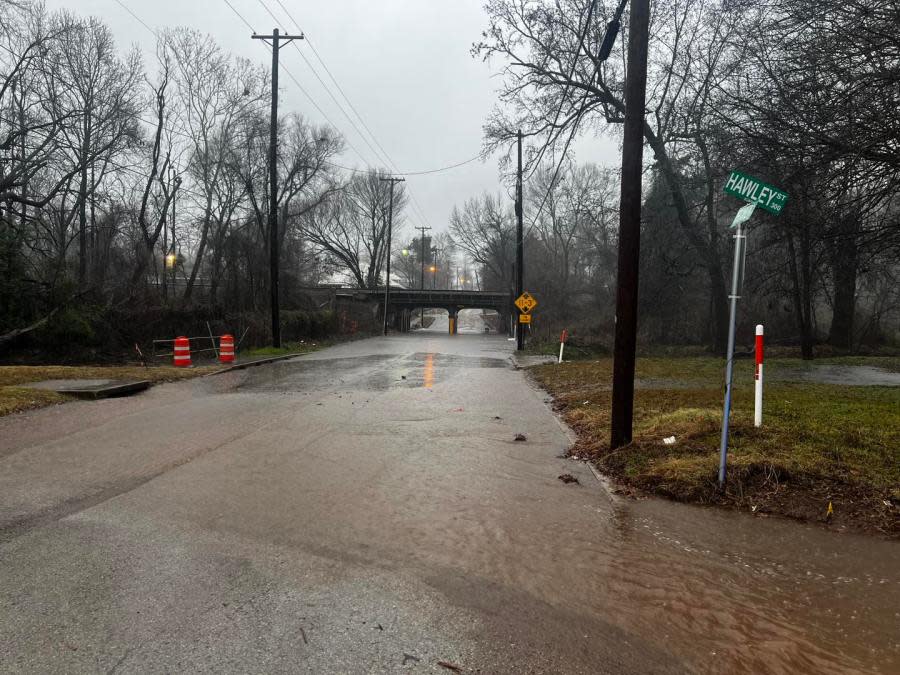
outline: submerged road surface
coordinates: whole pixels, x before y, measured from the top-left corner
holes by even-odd
[[[76,403],[0,419],[0,670],[7,672],[295,672],[306,673],[463,672],[469,673],[898,672],[900,668],[900,603],[897,546],[889,542],[830,533],[814,527],[656,501],[630,501],[612,497],[583,464],[560,457],[570,442],[538,391],[510,364],[510,343],[503,337],[422,333],[347,344],[297,359],[153,389],[138,398]],[[576,476],[579,483],[563,484],[562,473]]]

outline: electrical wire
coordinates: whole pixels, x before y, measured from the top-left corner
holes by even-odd
[[[484,154],[480,153],[465,160],[437,168],[415,171],[399,171],[389,155],[339,83],[310,39],[304,33],[304,39],[327,75],[378,149],[372,145],[341,104],[296,43],[294,45],[301,57],[360,138],[363,140],[378,162],[385,162],[395,176],[420,176],[436,174],[455,169],[484,158]],[[283,71],[330,126],[339,131],[338,127],[287,67],[280,65]],[[328,160],[322,162],[327,165],[357,174],[369,173],[373,169],[356,147],[345,137],[346,144],[367,168],[361,169],[347,166]],[[155,30],[121,0],[114,0],[117,4],[154,36],[159,38],[160,34]],[[419,218],[430,225],[427,216],[412,191],[407,187],[407,191]],[[225,0],[226,4],[239,20],[252,32],[256,32],[251,23],[241,14],[230,0]],[[301,27],[281,0],[275,0],[298,30],[303,32]],[[276,22],[280,21],[262,0],[258,0],[266,11]],[[172,132],[189,140],[193,140],[188,134],[173,129]],[[271,52],[271,46],[263,41],[264,46]],[[147,120],[137,117],[145,123],[150,124]],[[185,188],[182,188],[182,192],[191,192]]]
[[[316,56],[348,103],[368,131],[376,145],[381,149],[383,157],[378,153],[352,120],[344,108],[338,101],[327,85],[318,74],[313,66],[300,51],[301,55],[315,76],[357,133],[365,142],[379,163],[385,160],[393,175],[400,175],[399,169],[371,131],[361,116],[352,104],[344,91],[330,72],[319,54],[315,51]],[[406,185],[406,192],[411,199],[410,203],[417,216],[430,226],[430,222],[412,190]],[[297,29],[306,36],[306,33],[283,4],[279,3]],[[278,21],[277,17],[270,11],[263,0],[258,0],[274,20]],[[295,45],[299,52],[299,45]]]

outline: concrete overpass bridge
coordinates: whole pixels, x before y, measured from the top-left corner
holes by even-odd
[[[410,318],[414,310],[421,308],[447,309],[450,319],[450,328],[451,334],[456,332],[458,312],[464,309],[490,309],[498,312],[501,320],[500,326],[510,326],[510,316],[512,312],[512,299],[509,293],[464,290],[416,289],[391,288],[389,296],[388,324],[398,330],[408,331],[410,327]],[[359,289],[341,289],[338,294],[351,295],[358,299],[365,299],[379,304],[379,310],[383,312],[384,289],[375,290]]]

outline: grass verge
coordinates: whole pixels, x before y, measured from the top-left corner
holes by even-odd
[[[201,363],[191,368],[176,368],[166,365],[146,366],[0,366],[0,416],[22,411],[72,401],[74,397],[48,390],[30,388],[21,385],[46,380],[91,379],[147,380],[154,384],[192,378],[216,372],[223,367],[213,362],[208,364]],[[324,343],[288,343],[282,348],[263,348],[241,351],[238,362],[277,356],[308,353],[323,348]]]
[[[633,443],[612,453],[609,447],[612,359],[537,366],[529,369],[536,380],[554,396],[556,406],[579,439],[571,454],[592,458],[601,470],[626,485],[681,501],[722,505],[806,520],[827,522],[835,527],[876,532],[900,538],[900,387],[864,387],[790,382],[786,375],[803,367],[794,359],[767,359],[763,428],[753,427],[753,364],[748,360],[736,362],[734,400],[727,487],[723,493],[716,485],[721,417],[724,361],[714,358],[638,358]],[[896,370],[896,359],[870,358],[828,359],[830,365],[864,365]],[[663,438],[675,436],[675,445],[664,445]],[[833,515],[827,515],[828,502],[833,503]]]
[[[0,366],[0,416],[35,408],[43,407],[74,400],[74,397],[52,391],[29,388],[21,385],[45,380],[92,379],[148,380],[154,383],[168,382],[196,377],[219,370],[219,365],[193,367],[189,369],[166,366],[145,367],[141,366]]]

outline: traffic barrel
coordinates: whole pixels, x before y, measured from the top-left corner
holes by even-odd
[[[180,336],[175,339],[173,353],[174,351],[173,365],[176,367],[191,367],[190,343],[188,337]]]
[[[235,360],[234,345],[234,337],[229,334],[223,334],[220,339],[220,346],[219,357],[220,363],[233,363]]]

